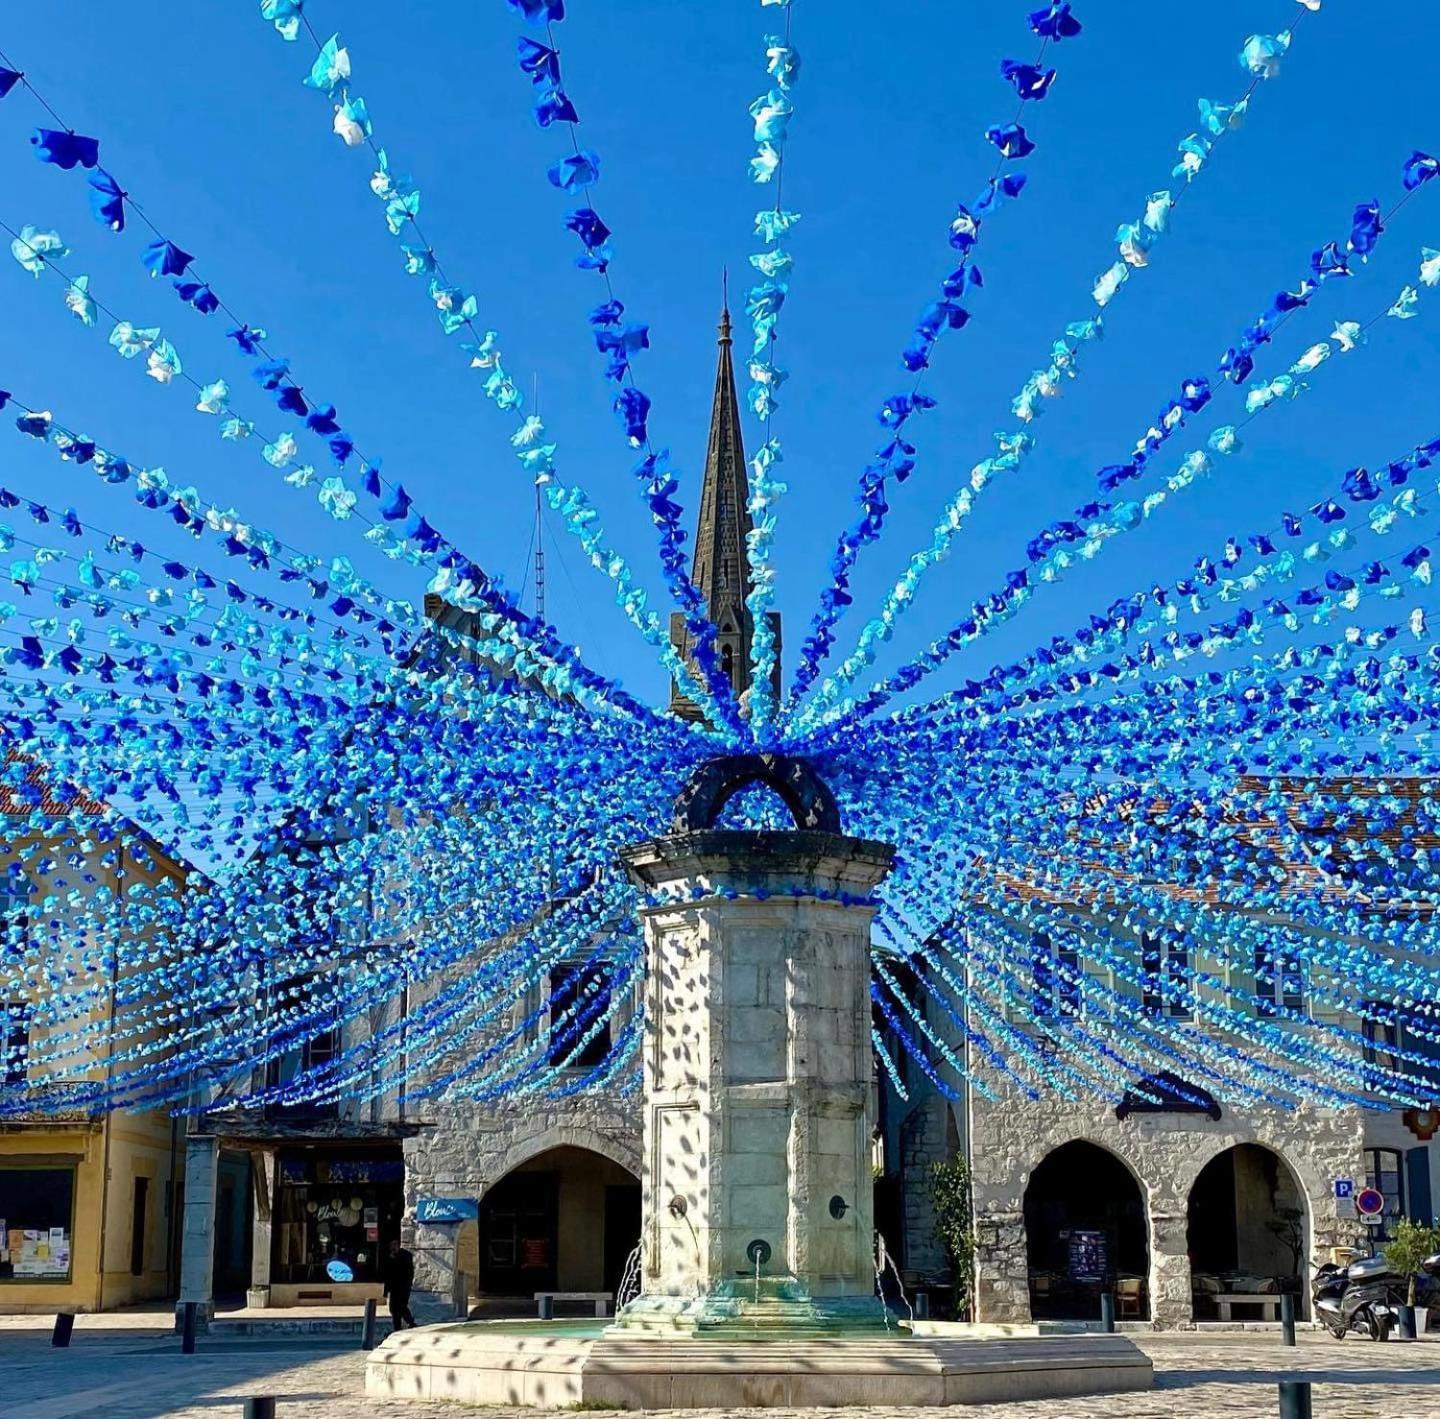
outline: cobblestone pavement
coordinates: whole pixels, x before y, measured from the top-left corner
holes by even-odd
[[[449,1404],[372,1401],[364,1397],[364,1356],[354,1347],[279,1340],[204,1342],[196,1356],[181,1357],[174,1342],[96,1337],[60,1352],[36,1337],[2,1336],[0,1340],[0,1413],[11,1419],[222,1419],[239,1415],[246,1394],[276,1395],[280,1419],[462,1419],[467,1414],[483,1414],[488,1419],[537,1419],[541,1411],[491,1408],[479,1411]],[[1382,1346],[1306,1335],[1293,1351],[1269,1337],[1136,1336],[1155,1363],[1158,1381],[1154,1393],[975,1407],[975,1419],[1274,1419],[1278,1411],[1276,1383],[1291,1375],[1315,1382],[1315,1419],[1389,1419],[1440,1415],[1440,1339]],[[814,1419],[883,1414],[902,1419],[930,1419],[936,1411],[894,1408],[886,1410],[743,1410],[748,1419],[784,1419],[802,1412]],[[688,1419],[721,1419],[721,1411],[687,1411]]]

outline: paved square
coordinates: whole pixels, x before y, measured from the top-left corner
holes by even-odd
[[[455,1419],[466,1414],[522,1419],[567,1411],[472,1409],[448,1404],[372,1401],[364,1395],[364,1357],[349,1339],[342,1345],[283,1339],[209,1341],[193,1357],[180,1356],[175,1340],[143,1337],[83,1337],[68,1351],[53,1350],[39,1335],[0,1335],[1,1412],[16,1419],[79,1419],[218,1419],[240,1413],[244,1395],[263,1394],[278,1397],[278,1415],[306,1419]],[[1306,1334],[1292,1351],[1268,1336],[1244,1335],[1217,1337],[1161,1335],[1136,1337],[1156,1364],[1157,1386],[1152,1394],[984,1406],[962,1411],[993,1419],[1270,1419],[1277,1414],[1276,1382],[1291,1375],[1315,1381],[1315,1419],[1392,1419],[1396,1416],[1440,1416],[1440,1339],[1380,1346]],[[937,1410],[894,1409],[803,1411],[820,1419],[883,1414],[921,1419]],[[786,1419],[798,1411],[772,1410],[743,1411],[754,1419]],[[719,1411],[684,1411],[693,1419],[721,1419]]]

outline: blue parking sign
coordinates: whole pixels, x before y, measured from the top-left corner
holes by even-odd
[[[1334,1196],[1341,1200],[1353,1198],[1354,1193],[1354,1180],[1349,1178],[1336,1178],[1334,1182]]]

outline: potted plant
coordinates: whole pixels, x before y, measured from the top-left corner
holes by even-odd
[[[1416,1224],[1408,1219],[1400,1219],[1396,1224],[1393,1238],[1383,1247],[1383,1254],[1388,1264],[1399,1274],[1408,1277],[1406,1304],[1411,1308],[1415,1307],[1421,1261],[1440,1251],[1440,1228]],[[1417,1314],[1416,1334],[1424,1330],[1429,1308]]]

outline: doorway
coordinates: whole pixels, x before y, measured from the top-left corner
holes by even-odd
[[[1123,1162],[1106,1149],[1085,1141],[1073,1141],[1051,1152],[1035,1170],[1025,1191],[1024,1210],[1031,1312],[1034,1319],[1099,1320],[1102,1294],[1112,1291],[1123,1319],[1146,1319],[1149,1315],[1148,1278],[1149,1265],[1146,1205],[1138,1182]]]

